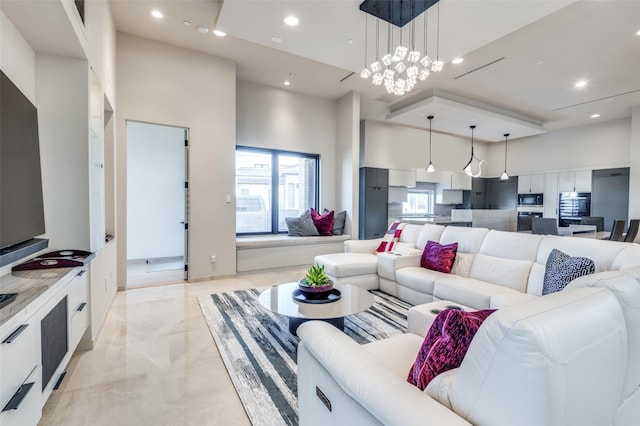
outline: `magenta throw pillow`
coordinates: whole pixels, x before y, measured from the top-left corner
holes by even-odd
[[[460,366],[474,336],[482,323],[494,310],[484,310],[468,312],[455,309],[445,309],[437,315],[425,338],[414,363],[409,372],[407,381],[422,390],[426,388],[430,381],[443,372],[456,368]]]
[[[312,208],[310,210],[312,219],[317,229],[319,234],[324,236],[328,236],[332,235],[332,231],[334,219],[334,210],[321,214],[319,213]]]
[[[421,259],[421,267],[445,273],[450,273],[456,258],[458,244],[457,242],[445,245],[442,245],[434,241],[429,240],[425,246]]]

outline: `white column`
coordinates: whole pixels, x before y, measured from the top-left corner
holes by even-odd
[[[630,150],[629,154],[630,166],[629,197],[629,219],[636,219],[640,218],[640,106],[636,106],[632,109]]]

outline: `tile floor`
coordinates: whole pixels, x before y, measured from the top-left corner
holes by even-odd
[[[117,293],[100,335],[93,350],[75,353],[67,369],[67,375],[60,389],[52,394],[44,408],[40,425],[52,426],[101,425],[169,426],[186,425],[246,425],[250,424],[213,340],[196,300],[196,296],[294,281],[304,274],[306,268],[238,276],[240,277],[188,284],[177,284],[129,290]]]

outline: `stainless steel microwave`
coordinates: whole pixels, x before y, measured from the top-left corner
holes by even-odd
[[[543,193],[530,193],[528,194],[518,194],[518,206],[543,206]]]

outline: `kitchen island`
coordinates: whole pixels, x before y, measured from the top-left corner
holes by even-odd
[[[515,232],[517,231],[517,210],[482,209],[451,209],[451,222],[470,222],[471,226],[496,230]]]
[[[456,220],[452,220],[451,216],[445,215],[442,216],[438,215],[425,215],[423,216],[401,216],[392,218],[391,222],[398,220],[402,222],[420,225],[426,224],[426,223],[439,225],[450,226],[472,226],[470,221],[462,220],[464,221]]]

